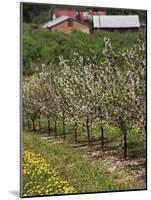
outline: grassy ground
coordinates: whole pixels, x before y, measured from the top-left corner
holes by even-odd
[[[74,188],[69,185],[67,181],[63,180],[58,174],[56,170],[50,167],[50,166],[45,159],[43,159],[41,155],[33,152],[24,148],[23,157],[23,177],[24,175],[23,184],[23,196],[37,196],[46,195],[63,194],[67,194],[74,193],[76,192]]]
[[[146,154],[146,137],[145,133],[140,133],[135,130],[130,130],[127,135],[128,151],[128,158],[141,158],[141,157],[145,158]],[[115,149],[119,151],[117,155],[123,156],[123,136],[120,131],[117,127],[110,127],[106,124],[104,127],[104,138],[105,136],[104,146],[105,150],[113,150]],[[92,145],[101,145],[101,130],[99,126],[96,127],[91,129],[91,141]],[[78,135],[78,139],[79,143],[87,143],[87,134],[85,128],[81,127],[78,127],[77,133]],[[74,141],[74,127],[70,126],[66,126],[66,133],[67,137],[66,138],[66,142],[70,144]],[[41,119],[41,125],[42,131],[41,129],[41,134],[48,134],[47,124],[47,120],[45,119]],[[62,122],[58,120],[57,125],[57,134],[60,139],[62,136]],[[54,121],[51,121],[51,135],[54,135]],[[37,134],[38,132],[38,122],[37,120],[36,124]],[[32,125],[31,128],[32,130]]]
[[[71,143],[71,136],[72,135],[68,134],[68,138],[65,143],[59,136],[56,140],[52,137],[47,137],[42,135],[38,135],[34,133],[24,133],[24,148],[36,154],[40,154],[41,156],[48,164],[53,169],[57,172],[59,177],[68,182],[69,185],[74,188],[77,193],[95,192],[110,191],[122,190],[137,189],[144,189],[145,187],[144,180],[145,182],[144,176],[137,182],[134,174],[138,172],[135,166],[136,164],[138,168],[139,161],[141,164],[145,161],[139,160],[131,159],[127,161],[123,161],[120,156],[114,155],[114,150],[110,147],[114,145],[115,149],[119,146],[120,140],[118,134],[113,137],[117,137],[117,140],[113,142],[112,136],[115,130],[105,131],[109,133],[105,142],[105,152],[101,152],[99,141],[94,139],[92,143],[91,147],[88,147],[85,141],[85,137],[79,137],[80,141],[78,144]],[[137,155],[141,154],[143,160],[144,155],[144,151],[139,151],[140,147],[138,146],[137,151],[135,149],[135,153],[137,152]],[[131,145],[135,143],[136,139],[134,136],[130,137],[130,133],[129,136],[131,139]],[[133,148],[130,148],[129,154],[133,154]],[[132,167],[134,172],[131,175]],[[143,167],[140,167],[140,172]],[[142,142],[142,139],[139,140]]]

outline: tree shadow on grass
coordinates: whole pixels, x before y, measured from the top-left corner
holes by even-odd
[[[129,157],[134,159],[137,158],[141,158],[144,157],[142,158],[146,157],[146,149],[144,145],[145,144],[134,142],[130,142],[132,143],[128,143],[128,153]]]

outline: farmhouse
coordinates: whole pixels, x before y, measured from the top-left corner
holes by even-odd
[[[86,24],[85,24],[82,22],[74,18],[66,16],[62,16],[57,18],[56,19],[46,23],[46,24],[43,25],[43,28],[47,28],[50,31],[59,31],[63,32],[68,33],[72,32],[73,30],[77,30],[88,33],[90,32],[90,27]]]
[[[140,24],[138,15],[109,15],[105,16],[93,16],[93,28],[95,29],[111,31],[127,31],[131,30],[134,31],[138,31],[140,27]]]

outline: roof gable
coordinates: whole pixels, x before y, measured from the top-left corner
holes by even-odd
[[[88,27],[90,27],[88,25],[74,18],[73,18],[66,16],[62,16],[60,17],[59,17],[53,20],[46,23],[41,27],[46,28],[50,28],[59,24],[69,19],[71,19],[78,22],[79,23],[84,25]]]
[[[44,28],[51,27],[63,22],[64,21],[70,18],[71,17],[66,16],[63,16],[59,17],[53,20],[46,23],[42,26]]]

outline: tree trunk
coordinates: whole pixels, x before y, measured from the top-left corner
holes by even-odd
[[[66,139],[66,135],[65,124],[65,119],[63,114],[63,121],[62,119],[63,127],[63,133],[64,141]]]
[[[55,138],[57,138],[57,120],[54,120],[55,126]]]
[[[101,128],[101,146],[103,152],[104,150],[104,130],[102,126]]]
[[[48,136],[50,136],[50,118],[48,118]]]
[[[121,117],[120,119],[120,126],[123,136],[123,154],[125,161],[127,158],[127,130],[126,125],[123,119]]]
[[[79,142],[77,140],[77,122],[75,122],[74,133],[74,137],[75,143]]]
[[[39,133],[41,133],[41,119],[40,117],[38,122],[39,126]]]
[[[36,131],[35,122],[34,118],[32,121],[33,129],[34,133]]]
[[[30,122],[28,118],[27,122],[28,130],[30,130]]]
[[[123,134],[124,132],[124,158],[126,161],[127,157],[127,132],[124,130]]]
[[[90,133],[89,122],[89,118],[87,117],[86,123],[87,135],[88,141],[88,145],[90,145]]]

